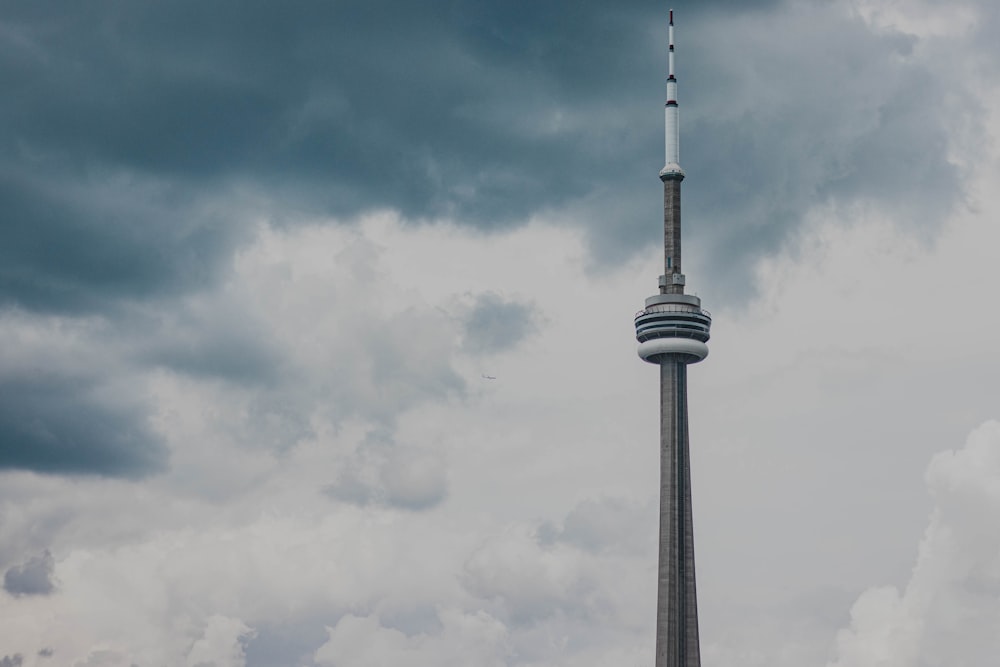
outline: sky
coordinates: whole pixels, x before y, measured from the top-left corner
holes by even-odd
[[[12,0],[0,8],[0,626],[0,667],[369,667],[382,666],[589,667],[653,663],[658,472],[658,372],[637,358],[632,320],[662,273],[663,105],[668,5],[650,0],[514,2],[69,2]],[[687,286],[714,315],[710,356],[688,372],[702,656],[713,667],[978,667],[994,664],[1000,646],[1000,356],[996,352],[1000,183],[1000,8],[987,0],[775,0],[675,2]]]

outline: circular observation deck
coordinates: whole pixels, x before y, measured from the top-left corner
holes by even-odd
[[[646,307],[635,315],[636,338],[639,343],[638,355],[644,360],[651,363],[660,363],[665,355],[678,355],[678,360],[687,363],[695,363],[705,358],[708,353],[707,341],[710,337],[711,314],[700,307],[700,299],[687,295],[660,295],[648,298]]]

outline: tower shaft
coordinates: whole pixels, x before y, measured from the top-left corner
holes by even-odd
[[[700,656],[692,518],[687,403],[687,360],[674,355],[665,355],[660,360],[661,424],[661,469],[656,651],[655,667],[700,667]]]
[[[664,195],[664,280],[661,286],[661,294],[682,294],[684,290],[684,278],[681,268],[681,178],[663,179]]]

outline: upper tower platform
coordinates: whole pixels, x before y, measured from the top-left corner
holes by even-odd
[[[671,9],[669,24],[668,76],[666,85],[665,124],[665,164],[659,173],[664,189],[664,273],[660,277],[660,294],[647,298],[645,306],[635,317],[636,336],[639,343],[639,356],[646,361],[659,364],[667,362],[693,363],[704,359],[708,353],[707,342],[710,336],[711,314],[701,308],[699,297],[684,294],[686,278],[681,269],[681,223],[680,200],[681,181],[686,177],[680,165],[679,148],[679,109],[675,68],[675,57],[673,11]]]

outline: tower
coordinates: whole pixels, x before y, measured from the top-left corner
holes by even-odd
[[[664,273],[659,280],[659,293],[645,300],[645,308],[635,315],[635,326],[639,357],[660,367],[660,493],[656,649],[655,667],[700,667],[700,658],[691,501],[687,391],[687,366],[707,357],[711,315],[702,309],[699,297],[684,294],[685,278],[681,266],[681,222],[680,205],[681,183],[685,175],[679,164],[679,139],[677,85],[674,66],[673,10],[670,10],[667,97],[665,109],[666,152],[664,165],[659,174],[664,190]]]

